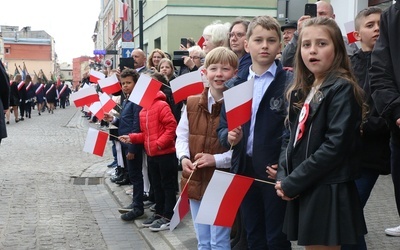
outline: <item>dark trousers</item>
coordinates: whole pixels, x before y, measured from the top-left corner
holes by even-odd
[[[132,202],[134,206],[133,207],[138,209],[138,210],[142,211],[144,210],[143,205],[143,196],[144,188],[142,170],[142,165],[143,157],[142,152],[139,152],[135,154],[135,158],[132,160],[128,160],[126,159],[126,155],[128,151],[128,147],[126,143],[121,143],[121,146],[124,159],[124,163],[126,163],[126,165],[129,177],[130,182],[133,184],[133,195]]]
[[[291,249],[291,243],[287,239],[286,235],[282,232],[286,206],[286,202],[276,195],[276,191],[273,185],[268,184],[257,181],[254,182],[245,196],[240,207],[243,224],[247,234],[248,249],[256,250],[282,250]],[[246,168],[246,176],[255,177],[253,167],[248,165]],[[251,165],[251,158],[247,158],[247,163]]]
[[[19,102],[19,106],[20,114],[21,117],[24,117],[25,113],[25,100],[23,100]]]
[[[151,185],[153,187],[156,206],[156,213],[170,220],[173,214],[173,209],[176,203],[175,187],[175,183],[177,178],[177,171],[175,170],[176,166],[174,162],[174,158],[176,158],[175,153],[157,156],[147,156],[148,168],[149,173],[150,171]]]
[[[66,103],[66,97],[60,97],[60,107],[64,109],[65,109]]]
[[[30,101],[25,103],[25,108],[26,116],[30,118],[31,116],[32,106],[33,102]]]

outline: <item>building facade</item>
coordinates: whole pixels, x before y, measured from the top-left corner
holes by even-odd
[[[32,31],[29,26],[19,29],[19,26],[1,26],[2,46],[2,60],[5,64],[9,74],[14,74],[16,68],[20,71],[22,70],[24,63],[29,74],[33,75],[38,74],[41,70],[46,75],[47,79],[51,79],[51,75],[59,73],[59,66],[57,63],[57,56],[55,52],[55,43],[53,38],[46,32],[42,30],[40,31]]]
[[[96,32],[94,36],[95,51],[102,51],[102,55],[97,55],[100,61],[107,59],[112,60],[114,69],[118,64],[119,59],[123,54],[125,42],[123,38],[123,32],[133,32],[133,48],[142,48],[148,55],[153,49],[158,48],[172,55],[174,51],[179,49],[181,37],[191,37],[197,40],[201,37],[204,28],[216,20],[223,22],[231,22],[237,17],[251,19],[255,16],[262,15],[269,15],[275,17],[282,23],[289,17],[287,13],[294,13],[290,19],[297,20],[303,13],[305,3],[314,3],[318,0],[244,0],[204,0],[200,1],[194,0],[125,0],[121,1],[101,0],[102,9],[96,27]],[[351,21],[360,10],[368,6],[377,5],[385,8],[391,4],[394,0],[329,0],[335,10],[336,20],[344,33],[344,23]],[[127,21],[120,20],[120,9],[123,9],[123,4],[127,6]],[[291,12],[278,13],[278,7],[281,3],[285,6],[292,6]],[[143,12],[142,21],[139,17],[139,12]],[[141,29],[142,29],[142,40],[140,34]],[[108,53],[114,51],[118,54]]]

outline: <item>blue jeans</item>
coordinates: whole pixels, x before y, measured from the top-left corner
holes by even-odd
[[[230,236],[231,228],[227,227],[216,226],[196,223],[194,221],[197,216],[201,201],[193,200],[194,199],[189,199],[192,218],[196,235],[198,242],[198,250],[210,250],[221,249],[219,250],[231,249],[230,242]]]

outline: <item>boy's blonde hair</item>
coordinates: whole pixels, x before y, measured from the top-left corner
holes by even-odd
[[[277,33],[279,40],[280,43],[281,41],[281,32],[280,25],[276,19],[272,17],[268,16],[257,16],[253,18],[248,27],[246,36],[248,40],[253,33],[253,32],[256,26],[260,25],[263,28],[269,30],[275,30]]]
[[[206,56],[204,66],[206,68],[207,68],[212,64],[219,64],[217,63],[223,64],[227,64],[236,69],[238,68],[238,58],[236,54],[232,51],[229,49],[225,47],[219,47],[212,49]]]
[[[382,9],[378,8],[380,7],[373,6],[372,7],[368,7],[360,11],[355,18],[355,22],[354,23],[356,32],[357,31],[359,31],[362,24],[361,22],[363,18],[367,17],[372,14],[379,14],[379,16],[382,12]]]

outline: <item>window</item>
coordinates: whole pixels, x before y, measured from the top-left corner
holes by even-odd
[[[154,40],[154,48],[155,48],[161,49],[161,37],[160,37]]]
[[[5,48],[5,54],[10,54],[10,48]]]

